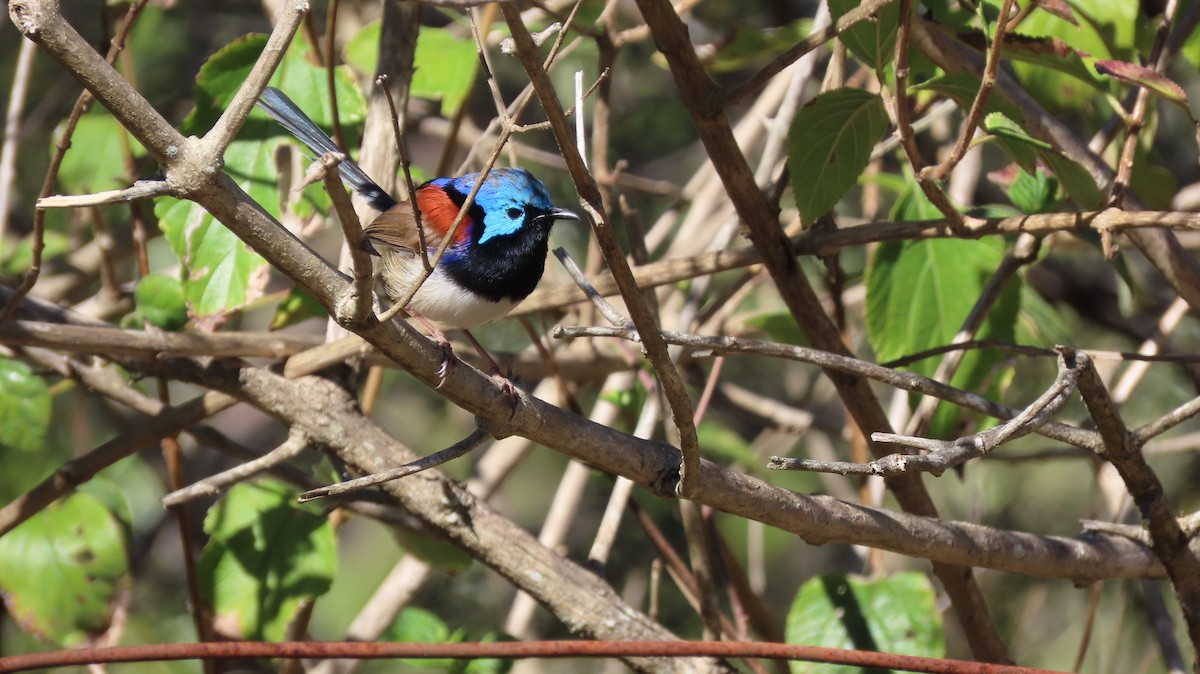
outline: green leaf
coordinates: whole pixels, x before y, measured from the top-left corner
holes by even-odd
[[[171,199],[159,199],[154,209],[172,251],[184,266],[184,295],[193,316],[202,319],[200,327],[211,327],[260,296],[270,273],[265,261],[197,204]],[[238,138],[228,148],[224,156],[226,172],[261,206],[275,218],[282,216],[274,152],[290,136],[262,112],[255,109]],[[264,35],[252,35],[228,44],[201,67],[195,90],[195,107],[180,129],[187,135],[202,134],[208,130],[245,80],[267,41]],[[310,64],[304,56],[309,49],[299,35],[270,82],[285,91],[320,125],[327,125],[332,115],[324,69]],[[335,69],[335,88],[344,125],[360,123],[365,115],[365,102],[345,68]],[[325,203],[319,185],[307,189],[300,211],[311,211],[314,204]]]
[[[936,607],[934,590],[924,574],[917,572],[902,572],[874,582],[854,577],[832,575],[813,578],[802,586],[793,601],[787,617],[786,643],[838,648],[855,649],[925,657],[944,657],[945,647],[940,615]],[[866,670],[858,667],[800,662],[790,662],[792,674],[860,674]]]
[[[380,637],[381,641],[404,643],[444,643],[461,641],[461,635],[452,635],[445,622],[431,612],[417,607],[409,606],[400,611],[395,620]],[[400,659],[400,661],[411,667],[426,669],[450,669],[454,664],[454,659]]]
[[[973,307],[1003,257],[1004,245],[1000,239],[990,238],[977,241],[950,239],[881,243],[866,269],[867,298],[866,321],[868,339],[880,360],[887,361],[950,343]],[[1012,340],[1020,302],[1020,281],[1014,278],[1004,289],[977,334],[978,339]],[[1001,359],[1001,354],[985,350],[972,350],[965,354],[950,384],[968,390],[976,390],[986,382]],[[931,437],[947,438],[960,436],[960,415],[957,407],[941,403],[935,413],[929,433]],[[933,374],[939,359],[931,358],[914,364],[911,369],[925,375]]]
[[[1058,181],[1039,169],[1033,176],[1023,170],[1019,171],[1008,191],[1010,199],[1015,206],[1027,215],[1050,212],[1055,205],[1058,186]]]
[[[1171,205],[1174,197],[1178,190],[1178,182],[1173,172],[1164,166],[1153,164],[1147,154],[1139,151],[1135,153],[1135,158],[1130,178],[1130,186],[1147,208],[1153,210],[1172,210]]]
[[[869,162],[872,149],[888,127],[888,120],[880,96],[860,89],[842,88],[819,95],[802,108],[793,119],[788,138],[788,163],[795,200],[803,222],[809,224],[831,209],[855,184]]]
[[[323,307],[310,296],[298,287],[293,287],[281,302],[277,305],[269,325],[269,330],[278,330],[311,318],[325,318],[327,314]]]
[[[1050,148],[1048,144],[1032,137],[1021,126],[1024,119],[1021,111],[1001,96],[989,96],[985,106],[986,115],[981,126],[995,138],[998,145],[1010,158],[1027,171],[1032,171],[1036,166],[1036,150]],[[972,106],[981,84],[980,78],[964,73],[953,73],[934,77],[914,87],[914,91],[930,91],[954,100],[965,112]]]
[[[840,34],[840,39],[853,54],[867,67],[873,70],[880,70],[889,64],[894,57],[896,37],[899,21],[899,3],[891,2],[880,11],[875,19],[862,21]],[[849,11],[859,6],[859,0],[829,0],[828,4],[834,23]]]
[[[48,506],[0,539],[0,585],[8,611],[24,630],[44,640],[67,646],[78,644],[107,630],[111,621],[114,599],[128,570],[128,560],[121,525],[98,498],[82,493],[74,493]]]
[[[46,382],[34,373],[26,363],[0,357],[0,448],[26,452],[41,452],[44,448],[52,416],[51,399]]]
[[[185,300],[183,284],[177,279],[161,275],[151,275],[141,279],[137,284],[134,295],[136,308],[134,313],[146,322],[166,331],[178,331],[188,322],[187,304]]]
[[[1013,160],[1024,170],[1031,173],[1036,170],[1036,149],[1049,150],[1052,146],[1029,135],[1019,124],[1000,112],[994,112],[986,115],[981,125],[984,131],[995,137],[1000,145]]]
[[[471,41],[462,39],[450,31],[442,28],[422,27],[419,34],[414,61],[414,71],[410,94],[415,97],[443,101],[443,114],[453,116],[469,94],[475,78],[478,61],[474,45]],[[345,61],[365,76],[373,77],[376,71],[381,29],[379,20],[366,24],[345,46]]]
[[[10,250],[2,245],[7,242],[0,241],[0,255],[3,263],[0,267],[0,272],[6,275],[15,277],[24,274],[31,266],[33,257],[31,239],[31,235],[18,242]],[[69,237],[57,231],[45,230],[43,241],[42,264],[45,265],[50,261],[71,252],[75,247]]]
[[[1132,56],[1138,21],[1138,2],[1095,0],[1080,0],[1071,3],[1076,21],[1075,25],[1048,12],[1033,12],[1016,28],[1012,49],[1006,48],[1003,54],[1015,61],[1013,67],[1021,82],[1035,99],[1060,109],[1079,110],[1091,106],[1098,88],[1105,91],[1107,85],[1085,65],[1092,59],[1110,59]],[[1021,36],[1050,39],[1051,48],[1022,49],[1018,40]]]
[[[199,574],[202,595],[212,606],[217,622],[235,635],[246,639],[279,641],[284,638],[285,629],[302,600],[324,594],[330,588],[336,565],[336,545],[333,531],[327,520],[314,510],[295,503],[295,492],[280,483],[268,480],[252,484],[240,484],[231,489],[225,498],[209,511],[204,527],[210,538],[200,557]]]
[[[966,73],[952,73],[935,76],[910,88],[915,91],[929,91],[940,94],[955,101],[964,112],[970,109],[981,85],[981,80],[976,76]],[[998,112],[1013,120],[1024,120],[1020,110],[1001,96],[989,96],[985,105],[985,112],[989,113]]]
[[[122,188],[130,185],[127,176],[121,137],[125,136],[135,157],[145,155],[144,150],[102,106],[94,106],[92,110],[80,118],[71,140],[71,149],[64,155],[58,178],[62,190],[67,193],[91,193]],[[55,144],[62,133],[63,128],[61,124],[55,131]],[[53,144],[50,149],[51,153],[56,151]]]
[[[1103,197],[1094,179],[1082,166],[1055,151],[1042,151],[1038,155],[1054,174],[1068,195],[1076,204],[1078,208],[1085,210],[1097,210],[1103,206]]]
[[[1063,320],[1063,316],[1034,289],[1028,285],[1023,285],[1021,289],[1021,308],[1016,333],[1018,343],[1038,345],[1049,347],[1059,344],[1069,344],[1075,340],[1075,336]]]

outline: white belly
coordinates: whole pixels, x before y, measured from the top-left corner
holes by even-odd
[[[421,287],[408,305],[441,329],[468,329],[492,322],[506,316],[516,305],[510,301],[493,302],[459,287],[442,268],[438,266]],[[395,251],[385,251],[382,258],[381,273],[388,296],[395,300],[400,299],[419,279],[423,270],[416,255]]]

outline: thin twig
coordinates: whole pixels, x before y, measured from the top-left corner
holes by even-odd
[[[1008,421],[985,431],[952,441],[879,433],[872,434],[872,441],[911,447],[929,452],[916,455],[904,453],[890,455],[866,464],[791,459],[772,456],[767,467],[778,470],[797,470],[843,474],[892,476],[908,472],[928,472],[938,477],[947,469],[962,465],[969,460],[984,456],[1002,444],[1034,432],[1048,421],[1065,405],[1076,386],[1081,372],[1079,368],[1060,360],[1059,374],[1052,386],[1019,414]]]
[[[612,306],[590,283],[582,271],[563,247],[556,247],[553,252],[569,276],[582,291],[597,309],[613,326],[620,327],[633,328],[632,323]]]
[[[373,268],[371,258],[365,247],[363,231],[337,167],[346,157],[340,153],[327,152],[312,166],[319,169],[318,173],[330,197],[343,231],[352,265],[354,283],[352,295],[345,303],[339,302],[339,310],[335,317],[342,325],[360,325],[371,313],[374,299],[373,286]]]
[[[1173,506],[1166,499],[1161,482],[1147,463],[1135,436],[1128,430],[1098,373],[1086,355],[1066,352],[1066,359],[1076,358],[1083,372],[1079,382],[1080,393],[1103,441],[1103,455],[1119,473],[1138,508],[1150,534],[1150,547],[1162,562],[1173,585],[1194,648],[1200,648],[1200,561],[1189,549],[1187,536],[1176,519]]]
[[[261,54],[221,116],[202,140],[202,152],[214,163],[219,162],[229,144],[237,135],[283,58],[292,38],[307,14],[308,4],[305,0],[288,0],[280,14],[280,19],[273,29]]]
[[[882,382],[900,389],[930,395],[966,408],[1004,420],[1015,418],[1020,411],[914,373],[902,372],[850,357],[810,348],[731,336],[706,336],[666,331],[662,331],[662,338],[669,343],[711,352],[717,355],[755,355],[793,360],[818,366],[826,370]],[[1057,423],[1047,423],[1036,430],[1041,435],[1092,451],[1098,447],[1099,438],[1092,432]],[[552,333],[556,338],[593,337],[616,337],[634,341],[638,335],[622,328],[590,327],[583,328],[559,327]]]
[[[33,231],[31,235],[31,247],[32,257],[30,266],[14,294],[0,312],[0,319],[10,318],[23,297],[33,288],[40,274],[44,247],[45,213],[43,209],[35,209]],[[53,191],[64,156],[71,145],[71,139],[80,119],[93,100],[93,94],[89,89],[80,94],[56,143],[56,150],[51,160],[38,198],[49,196]],[[122,49],[129,33],[148,0],[138,0],[130,5],[121,24],[111,42],[105,61],[110,67]],[[172,135],[179,135],[171,129]]]
[[[939,165],[922,168],[920,178],[939,181],[945,178],[963,158],[970,147],[970,143],[983,116],[989,96],[994,86],[1001,59],[1001,53],[1014,0],[1003,0],[987,56],[987,60],[980,86],[973,101],[956,143],[951,152]]]
[[[407,464],[389,470],[325,487],[311,490],[300,494],[297,498],[300,503],[317,499],[338,496],[415,474],[438,466],[466,454],[480,446],[491,437],[490,432],[482,427],[477,427],[468,437],[447,448]]]
[[[153,198],[171,193],[171,188],[166,182],[159,180],[139,180],[130,187],[85,195],[57,195],[41,197],[37,200],[36,207],[40,209],[73,208],[104,205]]]
[[[269,452],[253,460],[244,462],[230,469],[195,482],[183,488],[168,494],[161,499],[164,507],[171,508],[199,498],[215,496],[231,486],[293,459],[310,446],[307,436],[302,431],[293,428],[285,442]]]
[[[680,432],[681,477],[678,487],[680,496],[691,497],[695,492],[700,464],[698,440],[692,418],[692,405],[678,372],[671,363],[665,344],[658,335],[654,316],[641,296],[623,252],[607,218],[603,213],[603,200],[598,187],[573,142],[573,137],[545,67],[537,60],[536,47],[516,8],[510,5],[502,5],[501,10],[515,42],[518,55],[552,124],[555,137],[581,198],[581,205],[591,220],[596,237],[619,286],[633,322],[643,334],[643,343],[670,407],[673,421]]]

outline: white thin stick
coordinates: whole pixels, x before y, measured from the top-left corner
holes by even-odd
[[[576,141],[579,154],[584,163],[585,167],[588,167],[588,155],[585,149],[585,132],[583,100],[584,102],[583,71],[578,69],[574,74],[575,92],[575,111]]]

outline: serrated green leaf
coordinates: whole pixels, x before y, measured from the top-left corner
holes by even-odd
[[[793,601],[787,617],[786,643],[837,648],[847,648],[925,657],[944,657],[945,648],[940,615],[936,607],[934,589],[924,574],[916,572],[902,572],[874,582],[854,577],[838,576],[822,576],[808,581],[800,589]],[[799,662],[790,662],[792,674],[863,674],[860,667]]]
[[[899,3],[891,2],[880,11],[875,19],[863,21],[842,32],[839,38],[846,46],[864,65],[873,70],[880,70],[889,64],[894,57],[897,31],[899,23]],[[859,0],[829,0],[828,5],[834,23],[851,10],[859,7]]]
[[[23,362],[0,357],[0,448],[26,452],[43,451],[51,420],[51,398],[45,381]]]
[[[47,641],[68,646],[77,644],[106,630],[112,618],[112,603],[128,570],[128,560],[121,524],[97,498],[83,493],[74,493],[52,504],[0,538],[0,588],[8,611],[25,631]]]
[[[1129,62],[1114,60],[1097,60],[1094,65],[1097,72],[1103,75],[1109,75],[1123,82],[1144,88],[1168,101],[1180,106],[1191,115],[1186,92],[1180,85],[1164,75],[1150,68]]]
[[[981,83],[981,79],[968,73],[951,73],[935,76],[910,88],[914,91],[931,91],[942,95],[953,100],[965,111],[969,110],[979,90]],[[998,112],[1013,120],[1022,120],[1023,116],[1018,108],[1000,96],[989,96],[985,104],[985,113]]]
[[[1009,197],[1013,204],[1026,215],[1049,212],[1054,208],[1058,186],[1058,181],[1039,169],[1033,176],[1023,170],[1019,171],[1016,178],[1008,190]]]
[[[866,271],[867,297],[866,319],[868,340],[882,362],[950,343],[975,304],[1003,257],[1003,241],[996,239],[973,241],[953,239],[883,242],[871,258]],[[1020,281],[1015,278],[1005,287],[977,334],[979,339],[1012,340],[1020,304]],[[1002,355],[988,350],[972,350],[965,354],[950,384],[968,390],[976,390],[988,380]],[[935,413],[929,432],[930,437],[946,438],[959,436],[961,415],[955,406],[940,404]],[[928,375],[935,371],[939,358],[930,358],[911,365],[914,371]]]
[[[333,531],[326,519],[312,509],[295,503],[295,492],[277,481],[267,481],[238,484],[207,515],[204,527],[210,538],[201,555],[198,569],[202,595],[216,613],[218,625],[235,626],[237,634],[245,639],[278,641],[284,638],[285,630],[301,601],[328,592],[336,569],[336,544]]]
[[[411,96],[442,101],[444,115],[453,116],[466,98],[474,82],[478,60],[474,44],[445,29],[422,26],[420,31],[414,58],[414,71],[411,87]],[[345,61],[364,75],[373,76],[376,71],[381,28],[378,20],[365,25],[347,44],[345,50]]]
[[[238,310],[261,295],[268,273],[265,261],[195,203],[160,198],[154,209],[171,248],[185,268],[184,296],[194,317],[221,319],[225,314]],[[225,169],[238,185],[276,219],[281,216],[274,151],[288,138],[287,133],[256,108],[238,138],[230,144],[224,156]],[[208,130],[245,80],[267,41],[264,35],[252,35],[228,44],[202,66],[195,89],[195,107],[182,126],[184,134],[202,134]],[[288,92],[319,125],[327,125],[332,115],[325,70],[309,63],[303,54],[309,49],[300,37],[286,54],[270,83]],[[335,86],[343,125],[361,123],[365,113],[365,101],[345,68],[335,69]],[[320,186],[307,188],[301,210],[311,211],[312,205],[323,203]]]
[[[187,303],[184,296],[184,286],[178,279],[160,275],[151,275],[141,279],[136,286],[134,296],[136,308],[134,313],[147,323],[168,331],[176,331],[182,328],[188,321]]]
[[[810,224],[833,207],[855,184],[869,162],[872,149],[888,127],[888,119],[881,100],[878,95],[860,89],[842,88],[819,95],[799,111],[793,119],[788,138],[788,164],[796,203],[803,223]]]
[[[400,611],[395,620],[384,632],[380,639],[382,641],[402,643],[444,643],[461,640],[461,637],[455,640],[444,621],[431,612],[417,607],[409,606]],[[449,670],[455,664],[453,659],[401,659],[399,660],[412,668]]]

